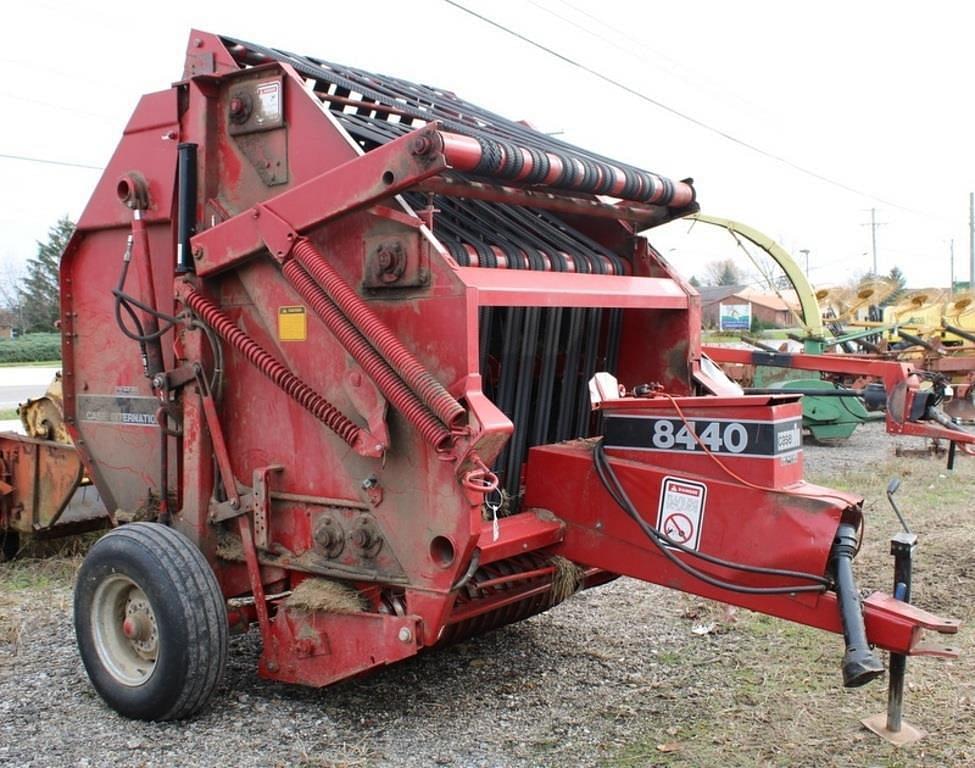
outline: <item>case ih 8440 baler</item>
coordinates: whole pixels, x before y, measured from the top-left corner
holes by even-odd
[[[921,641],[923,629],[952,633],[958,625],[879,592],[861,600],[851,572],[861,526],[862,498],[804,483],[797,395],[741,396],[700,353],[698,296],[636,232],[697,210],[692,182],[668,179],[586,152],[463,101],[449,92],[205,33],[192,32],[182,81],[141,99],[62,259],[63,415],[71,443],[3,435],[3,525],[15,531],[53,525],[83,475],[96,485],[113,529],[91,548],[77,579],[74,617],[81,654],[93,684],[111,707],[128,716],[161,720],[189,716],[206,702],[223,670],[228,632],[257,624],[263,643],[259,673],[271,679],[319,687],[542,612],[574,592],[626,575],[845,635],[844,684],[856,686],[884,673],[874,646],[899,655],[952,652]]]

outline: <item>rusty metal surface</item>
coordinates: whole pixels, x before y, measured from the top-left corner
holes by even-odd
[[[18,413],[27,435],[44,440],[49,440],[61,443],[70,444],[71,440],[64,422],[62,390],[62,377],[59,371],[43,396],[35,399],[29,399],[18,407]]]
[[[0,435],[0,461],[2,504],[2,517],[0,526],[26,533],[43,531],[51,528],[58,522],[83,478],[84,470],[78,452],[70,445],[6,433]]]

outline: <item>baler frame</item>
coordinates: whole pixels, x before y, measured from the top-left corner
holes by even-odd
[[[129,716],[163,719],[187,716],[206,702],[198,680],[179,678],[161,690],[156,672],[178,663],[166,639],[173,608],[162,597],[183,566],[196,575],[175,594],[202,638],[187,656],[211,690],[223,665],[226,638],[211,627],[259,625],[262,676],[319,687],[538,613],[576,591],[626,574],[845,634],[844,683],[859,686],[884,671],[870,645],[901,654],[952,655],[953,649],[920,643],[923,629],[952,634],[958,625],[882,595],[860,603],[850,567],[861,519],[861,499],[803,483],[801,449],[793,437],[801,407],[793,395],[743,397],[702,362],[698,296],[627,222],[657,224],[697,210],[693,186],[585,153],[483,111],[463,122],[468,105],[451,95],[204,33],[192,32],[184,81],[141,102],[61,261],[65,421],[78,455],[118,527],[95,545],[79,576],[74,610],[83,659],[100,694]],[[670,504],[699,504],[694,547],[667,534]],[[628,389],[603,394],[593,415],[586,385],[603,368],[633,378]],[[387,120],[420,109],[405,97],[385,103],[384,88],[433,99],[420,127]],[[342,607],[288,603],[308,583],[339,591]],[[719,490],[722,502],[665,498],[673,484]],[[145,696],[114,668],[147,673]],[[707,563],[708,579],[681,565],[684,559]],[[364,95],[352,100],[348,85],[356,77]],[[130,263],[139,287],[125,288]],[[738,518],[741,509],[755,510],[747,526]],[[660,502],[657,526],[644,518]]]

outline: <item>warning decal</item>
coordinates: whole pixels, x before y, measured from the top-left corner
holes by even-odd
[[[278,311],[278,337],[280,341],[305,341],[307,337],[307,321],[306,308],[302,306],[281,306]]]
[[[703,483],[668,476],[663,479],[656,527],[672,540],[691,549],[697,550],[699,546],[707,488]]]

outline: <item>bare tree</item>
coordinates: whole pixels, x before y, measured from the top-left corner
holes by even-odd
[[[24,309],[23,300],[19,291],[19,287],[26,273],[22,265],[17,264],[11,260],[7,259],[0,266],[0,309],[8,317],[12,319],[12,324],[16,330],[22,331],[24,323]]]
[[[729,286],[742,284],[745,280],[745,276],[742,271],[732,259],[724,259],[710,262],[705,266],[703,283],[706,285],[715,286]]]

